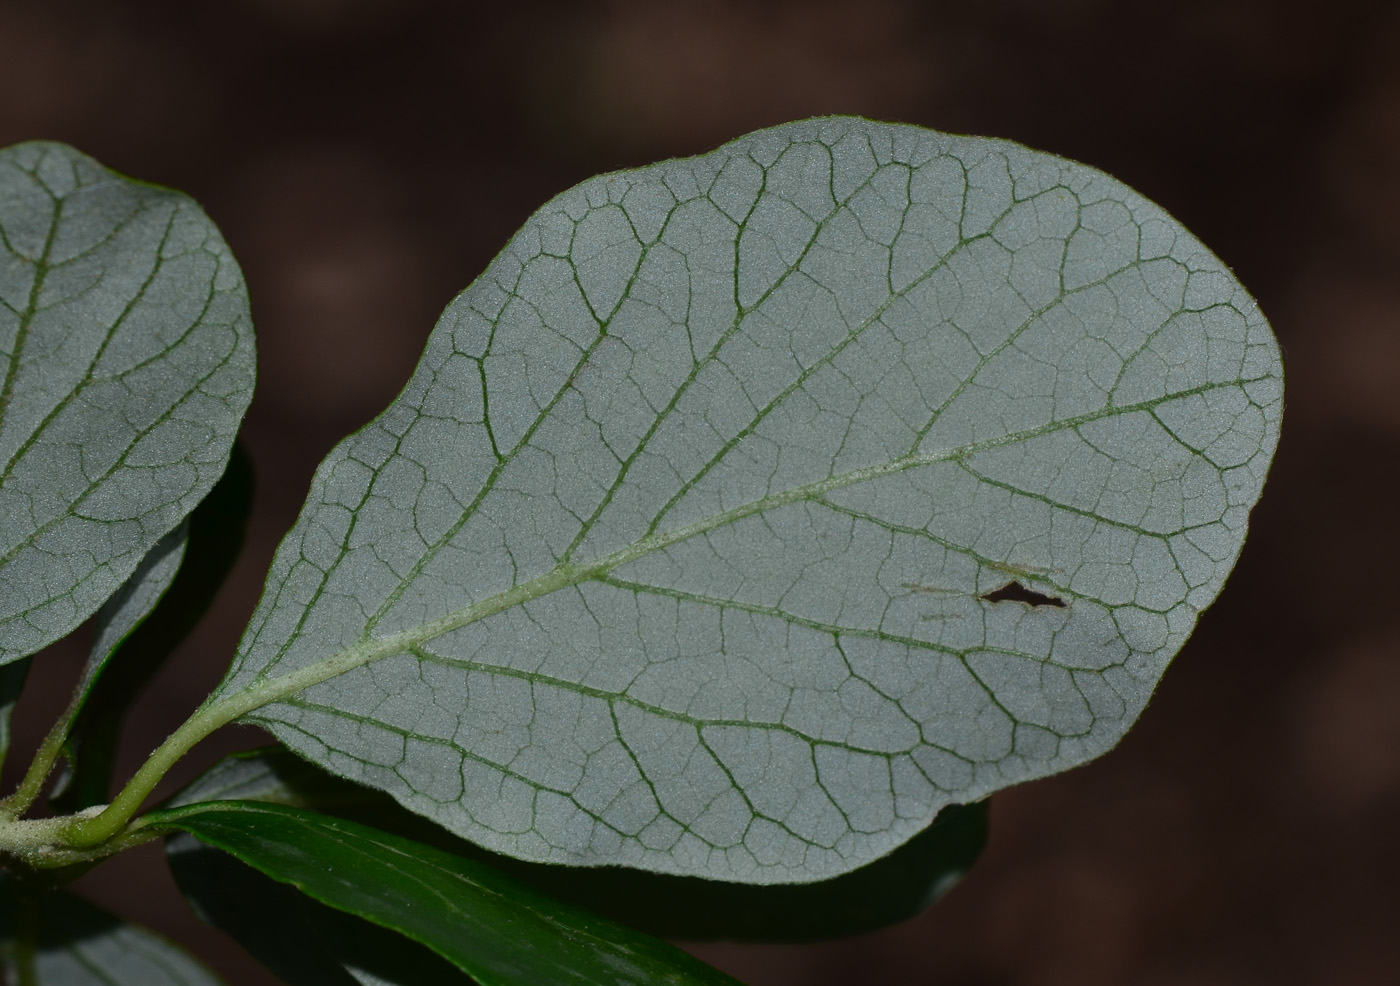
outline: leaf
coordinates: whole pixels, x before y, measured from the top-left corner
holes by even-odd
[[[94,626],[94,640],[75,691],[85,697],[89,694],[106,666],[122,644],[151,613],[173,584],[185,557],[189,536],[189,518],[185,519],[179,526],[159,541],[120,590],[98,612]]]
[[[178,886],[202,918],[236,939],[288,986],[431,986],[472,986],[474,981],[427,948],[395,932],[321,904],[288,885],[274,881],[223,852],[209,848],[185,833],[177,833],[167,841],[168,860]]]
[[[102,606],[94,620],[94,639],[86,662],[75,685],[72,699],[61,726],[67,734],[63,745],[66,767],[55,783],[51,795],[58,806],[73,786],[81,738],[73,734],[72,727],[84,708],[103,671],[129,636],[153,611],[174,582],[187,550],[190,520],[186,518],[178,527],[160,540],[117,593]],[[102,754],[108,760],[115,756],[115,749]],[[106,797],[97,797],[88,803],[105,803]],[[116,737],[110,736],[108,746],[114,746]]]
[[[27,143],[0,150],[0,558],[0,664],[16,660],[67,634],[116,592],[160,539],[176,527],[220,477],[253,388],[254,344],[243,277],[218,231],[194,202],[176,192],[126,179],[61,143]]]
[[[843,117],[760,130],[707,155],[594,178],[550,201],[443,315],[407,388],[379,418],[336,448],[320,466],[304,511],[275,556],[265,594],[218,695],[221,706],[263,724],[291,748],[493,850],[542,863],[614,864],[758,884],[828,879],[885,855],[924,829],[941,808],[1077,765],[1110,749],[1129,728],[1234,563],[1278,437],[1282,384],[1279,351],[1259,308],[1219,260],[1160,208],[1101,172],[1009,143]]]
[[[453,837],[420,816],[405,811],[380,792],[334,778],[277,745],[232,755],[218,762],[170,799],[169,807],[219,800],[252,800],[308,808],[342,817],[487,863],[554,897],[650,934],[668,938],[764,941],[813,941],[863,933],[904,921],[922,912],[956,884],[981,853],[987,839],[987,803],[945,808],[930,827],[891,854],[862,868],[819,883],[778,886],[754,886],[612,868],[597,870],[533,864],[493,854]],[[201,899],[232,885],[232,874],[207,877],[205,889],[185,890]]]
[[[611,919],[663,938],[773,942],[813,942],[867,933],[911,919],[926,910],[954,887],[971,867],[986,844],[988,801],[970,805],[949,805],[940,812],[931,825],[886,856],[841,875],[815,883],[758,886],[618,868],[586,869],[518,863],[510,870],[557,899],[588,908]]]
[[[348,821],[280,805],[241,802],[193,805],[147,816],[152,824],[184,831],[280,881],[290,883],[321,902],[402,933],[434,950],[486,986],[535,986],[539,984],[732,985],[735,981],[670,945],[553,901],[490,867]]]
[[[5,983],[22,983],[31,986],[219,986],[221,981],[180,949],[144,928],[127,924],[73,895],[57,891],[36,897],[20,888],[14,879],[0,871],[0,969]],[[25,965],[32,969],[30,976],[21,971]]]
[[[310,809],[335,814],[342,814],[341,808],[361,808],[387,800],[382,793],[331,775],[280,746],[270,746],[235,753],[221,759],[162,804],[162,809],[167,810],[208,802],[227,801],[255,801]]]
[[[188,529],[188,545],[183,564],[165,574],[151,570],[151,579],[173,578],[158,591],[156,581],[138,582],[153,559],[150,555],[121,591],[98,612],[96,642],[83,675],[77,716],[63,749],[70,767],[49,800],[50,806],[71,813],[109,800],[108,790],[122,722],[135,697],[204,614],[240,552],[252,503],[253,481],[251,462],[242,446],[236,443],[224,476],[169,539]],[[151,556],[163,550],[158,543]]]

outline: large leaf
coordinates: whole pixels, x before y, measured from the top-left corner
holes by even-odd
[[[275,556],[266,593],[217,696],[265,725],[292,748],[492,849],[531,860],[635,867],[759,883],[821,880],[870,862],[922,831],[942,807],[1082,763],[1113,746],[1135,719],[1235,561],[1278,437],[1282,382],[1278,348],[1257,306],[1222,263],[1161,209],[1101,172],[1009,143],[839,117],[763,130],[701,157],[595,178],[549,202],[444,314],[408,387],[381,417],[336,448],[318,470],[304,513]]]
[[[0,150],[0,509],[0,664],[15,660],[68,633],[119,589],[159,540],[173,529],[218,480],[253,387],[254,342],[243,278],[220,234],[198,206],[179,193],[125,179],[63,144],[29,143]]]
[[[0,872],[0,980],[24,986],[219,986],[221,981],[180,949],[147,930],[123,922],[75,896],[60,892],[38,894],[26,891],[15,880]]]
[[[242,802],[193,805],[149,816],[151,823],[181,830],[282,882],[291,884],[323,903],[401,933],[425,945],[487,986],[537,986],[541,984],[604,986],[735,986],[736,981],[668,944],[556,902],[491,867],[341,819],[279,805]]]
[[[818,941],[866,933],[914,918],[939,900],[961,880],[986,846],[989,801],[944,807],[930,826],[887,855],[861,867],[813,884],[756,885],[663,874],[614,867],[587,869],[519,863],[507,868],[562,901],[575,903],[650,934],[673,939],[775,942]]]
[[[326,812],[490,864],[561,900],[573,903],[648,933],[668,938],[767,941],[822,940],[870,931],[915,917],[953,887],[979,857],[987,838],[987,803],[947,806],[930,827],[884,858],[826,881],[795,885],[757,886],[617,868],[585,869],[529,863],[490,853],[399,807],[383,793],[333,777],[277,746],[235,754],[220,761],[169,800],[170,808],[219,799],[260,801]],[[234,896],[235,877],[208,860],[185,861],[185,846],[170,856],[186,894],[204,902],[216,897]],[[258,932],[254,926],[237,935],[242,941]],[[218,868],[218,873],[205,877],[204,870]],[[221,926],[238,917],[227,914]],[[274,948],[280,936],[267,942]]]

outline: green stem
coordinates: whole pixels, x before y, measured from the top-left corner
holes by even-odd
[[[95,816],[73,816],[65,832],[64,845],[73,849],[94,846],[116,835],[128,822],[171,766],[213,731],[258,708],[280,700],[309,687],[376,660],[405,651],[422,642],[585,578],[618,564],[621,552],[585,569],[562,565],[548,574],[413,629],[380,638],[368,638],[325,659],[201,707],[152,754],[107,808]],[[681,539],[669,534],[664,541]]]
[[[32,805],[37,798],[60,755],[82,705],[83,690],[80,686],[74,693],[67,707],[54,724],[37,750],[21,782],[13,793],[0,802],[0,813],[12,819],[21,817]]]
[[[98,814],[86,817],[73,816],[65,829],[63,844],[77,848],[95,846],[120,832],[172,766],[197,744],[217,729],[234,721],[247,713],[364,664],[403,650],[409,633],[364,641],[327,659],[201,707],[158,747],[108,806]]]
[[[373,661],[408,650],[424,641],[529,600],[596,575],[630,559],[629,552],[618,552],[586,567],[563,565],[543,576],[409,630],[380,638],[368,638],[325,659],[202,706],[158,747],[108,806],[102,812],[22,822],[0,820],[0,849],[22,844],[27,847],[38,845],[40,823],[60,826],[47,844],[50,849],[83,850],[99,846],[121,833],[167,771],[199,742],[215,731],[252,711]],[[654,536],[643,543],[649,548],[687,538],[699,529],[695,525],[675,533]]]

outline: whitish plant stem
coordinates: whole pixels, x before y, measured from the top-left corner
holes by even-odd
[[[585,568],[562,565],[546,575],[439,618],[419,627],[381,638],[366,639],[326,659],[204,705],[156,749],[107,808],[93,817],[73,817],[64,835],[64,845],[73,848],[93,847],[119,833],[170,767],[210,733],[252,711],[365,664],[404,651],[417,644],[578,581],[617,563],[612,557]]]
[[[167,771],[193,747],[217,729],[256,709],[281,699],[354,668],[403,649],[405,634],[367,641],[340,652],[328,659],[202,706],[156,749],[115,798],[102,812],[91,817],[73,817],[64,833],[64,844],[77,848],[94,846],[114,836],[125,826]]]

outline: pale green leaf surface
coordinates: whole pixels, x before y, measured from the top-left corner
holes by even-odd
[[[178,524],[220,477],[254,382],[254,343],[242,275],[218,232],[198,206],[180,193],[128,180],[63,144],[29,143],[0,150],[0,502],[0,664],[29,654],[69,632],[118,590],[157,542]]]
[[[235,753],[215,763],[161,805],[161,809],[172,809],[200,803],[235,800],[266,802],[335,813],[337,808],[361,805],[367,801],[384,799],[379,792],[349,784],[275,745]]]
[[[1222,263],[1161,209],[1103,173],[1010,143],[836,117],[762,130],[700,157],[597,177],[550,201],[443,315],[407,388],[381,417],[336,448],[318,470],[305,510],[275,557],[265,594],[218,696],[310,686],[252,716],[294,749],[492,849],[531,860],[633,867],[759,883],[825,879],[886,854],[924,828],[940,808],[1085,762],[1118,742],[1234,564],[1278,437],[1282,384],[1279,350],[1257,306]]]
[[[146,929],[126,923],[71,894],[56,891],[36,898],[16,894],[13,880],[0,873],[0,951],[0,967],[6,983],[29,983],[33,986],[221,986],[222,982],[183,950]],[[20,972],[20,966],[32,962],[32,979]]]
[[[119,733],[134,699],[204,614],[239,552],[252,497],[252,472],[246,453],[235,443],[227,472],[176,531],[161,541],[119,593],[100,609],[95,621],[97,640],[84,673],[78,707],[62,749],[69,768],[55,791],[50,792],[49,806],[56,813],[71,813],[108,801]],[[172,555],[177,537],[184,540],[183,561]]]
[[[459,856],[479,860],[525,882],[553,898],[582,907],[640,931],[665,938],[686,940],[811,941],[864,933],[910,919],[932,905],[961,880],[986,845],[990,801],[946,807],[928,828],[887,856],[829,880],[812,883],[761,886],[647,872],[617,867],[587,869],[530,863],[490,853],[449,834],[422,817],[404,810],[381,792],[340,780],[278,745],[237,753],[216,763],[161,806],[166,809],[227,800],[257,801],[310,809],[366,824],[388,833],[423,841]],[[230,886],[235,877],[225,869],[191,886],[176,866],[175,843],[166,843],[177,879],[187,895],[206,899],[238,895]],[[193,869],[219,866],[202,855]],[[214,922],[228,930],[227,920]]]
[[[174,582],[183,561],[188,542],[189,522],[187,517],[179,526],[160,540],[113,597],[100,607],[94,622],[94,639],[74,691],[73,703],[66,712],[70,729],[85,706],[104,669],[130,634],[150,615]],[[79,742],[70,734],[65,743],[67,764],[50,791],[50,798],[62,797],[74,777],[73,768]]]
[[[85,695],[125,638],[151,613],[173,583],[183,561],[188,541],[188,518],[158,542],[119,591],[98,611],[94,628],[94,639],[77,688]]]

